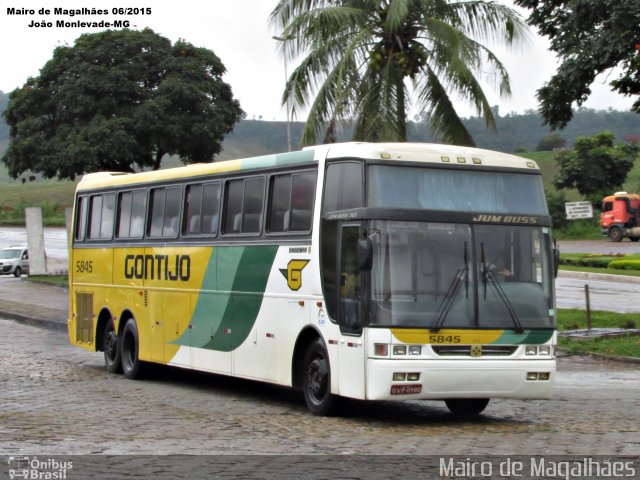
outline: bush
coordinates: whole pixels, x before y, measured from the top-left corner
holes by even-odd
[[[34,205],[22,200],[16,205],[0,205],[0,225],[8,225],[21,226],[25,225],[25,208],[39,206],[42,208],[43,223],[48,226],[65,226],[65,206],[57,203],[46,201],[39,205]]]
[[[628,270],[640,270],[640,260],[616,260],[609,262],[608,267],[613,269]]]
[[[625,321],[624,321],[620,324],[620,328],[627,329],[635,329],[636,327],[636,322],[633,320],[629,319]]]
[[[607,255],[599,254],[569,254],[565,255],[562,255],[560,263],[563,265],[579,266],[597,268],[608,268],[613,261],[623,261],[619,259],[624,255],[622,254],[611,254]]]

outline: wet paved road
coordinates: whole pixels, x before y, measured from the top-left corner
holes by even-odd
[[[640,253],[640,243],[636,242],[632,242],[627,239],[620,242],[612,242],[604,238],[600,240],[562,241],[558,242],[561,252],[566,253],[621,253],[625,254]]]
[[[640,283],[631,284],[627,283],[571,278],[563,278],[560,277],[556,279],[557,308],[573,308],[586,309],[585,284],[589,284],[589,293],[591,309],[626,313],[640,312]]]
[[[45,249],[48,258],[63,260],[67,261],[68,257],[67,237],[66,230],[62,228],[44,228]],[[27,237],[25,228],[21,227],[0,227],[0,249],[12,245],[27,245]]]
[[[638,366],[574,357],[560,359],[558,380],[553,399],[542,401],[494,400],[487,409],[486,414],[475,420],[459,420],[450,415],[441,402],[431,402],[352,404],[348,417],[318,418],[307,413],[300,395],[290,390],[246,381],[173,369],[166,375],[143,381],[130,381],[121,376],[108,374],[102,366],[102,355],[68,346],[66,335],[0,319],[0,385],[0,450],[8,455],[83,454],[89,453],[112,454],[435,454],[443,455],[502,454],[540,455],[545,454],[597,454],[640,455],[640,424],[636,421],[640,407],[640,370]]]

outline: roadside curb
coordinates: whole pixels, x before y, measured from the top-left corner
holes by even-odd
[[[608,361],[612,361],[622,363],[627,363],[640,365],[640,358],[624,356],[611,355],[607,355],[596,353],[589,353],[584,355],[586,355],[596,359],[599,359]]]
[[[587,280],[595,280],[626,283],[636,284],[640,284],[640,277],[625,275],[621,275],[605,274],[588,272],[565,270],[560,269],[558,273],[558,277],[567,278],[575,278]]]
[[[67,332],[67,327],[66,323],[62,323],[58,320],[39,318],[35,318],[11,312],[5,311],[0,309],[0,316],[10,319],[22,324],[54,331],[63,332]]]
[[[69,290],[69,286],[66,284],[58,284],[50,282],[38,280],[34,280],[22,278],[21,277],[20,281],[27,282],[34,284],[45,285],[45,286],[57,288],[66,290],[67,291]]]

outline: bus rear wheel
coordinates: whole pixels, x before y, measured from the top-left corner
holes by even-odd
[[[122,373],[122,367],[119,343],[119,339],[116,334],[114,326],[113,320],[109,320],[105,328],[103,336],[103,346],[105,365],[109,373]]]
[[[139,359],[139,338],[135,319],[131,318],[126,323],[120,337],[120,355],[123,373],[127,378],[134,379],[141,378],[143,373],[144,365]]]
[[[331,393],[331,384],[330,367],[327,353],[323,343],[320,339],[316,339],[309,347],[305,356],[304,365],[303,390],[305,401],[309,410],[313,415],[324,416],[336,414],[339,408],[340,399]]]
[[[489,399],[446,399],[445,403],[447,407],[454,415],[465,416],[472,416],[479,415],[487,406],[489,402]]]

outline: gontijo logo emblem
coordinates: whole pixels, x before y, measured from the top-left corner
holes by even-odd
[[[293,259],[289,261],[286,269],[281,269],[279,270],[287,280],[287,285],[291,290],[296,291],[300,289],[302,284],[302,271],[309,262],[309,260]]]

